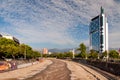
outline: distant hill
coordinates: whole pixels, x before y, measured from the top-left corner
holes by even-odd
[[[55,48],[53,49],[49,49],[49,52],[67,52],[73,49],[68,48],[64,49],[59,49]]]
[[[63,49],[53,48],[55,49],[50,49],[47,51],[52,52],[69,52],[67,51],[73,50],[73,49],[73,48],[68,48]],[[119,50],[119,48],[109,48],[109,50]],[[89,52],[89,47],[87,47],[87,52]],[[79,53],[79,51],[76,51],[74,52]],[[78,48],[74,48],[75,50],[76,49]]]
[[[50,49],[47,51],[52,52],[67,52],[71,50],[75,49],[75,52],[78,53],[80,52],[76,50],[78,49],[76,48],[67,48],[63,49],[53,48],[55,49]],[[88,53],[89,49],[87,46],[87,51]]]

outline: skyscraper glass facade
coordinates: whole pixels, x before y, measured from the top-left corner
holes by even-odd
[[[92,49],[98,51],[100,53],[104,52],[105,50],[108,51],[108,28],[107,17],[106,19],[104,12],[103,14],[104,10],[102,8],[101,11],[100,15],[96,16],[95,18],[91,19],[89,30],[90,40],[90,49]]]
[[[99,16],[95,17],[93,20],[92,18],[92,22],[90,24],[90,29],[89,27],[91,36],[92,41],[91,39],[92,48],[97,51],[99,51],[99,45],[100,47],[99,41],[100,43],[99,37],[100,39],[99,34],[100,36],[99,31]]]

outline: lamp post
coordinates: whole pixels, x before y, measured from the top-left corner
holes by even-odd
[[[26,46],[25,44],[24,55],[24,59],[26,59]]]

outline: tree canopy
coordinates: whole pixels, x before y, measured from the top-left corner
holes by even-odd
[[[80,52],[81,53],[77,55],[78,57],[85,58],[87,57],[86,50],[86,45],[85,47],[84,43],[82,43],[78,46],[80,47],[76,50],[79,50]]]
[[[97,59],[98,57],[98,53],[94,50],[90,50],[89,57],[91,59]]]
[[[34,51],[29,45],[21,44],[19,44],[10,39],[2,38],[0,38],[0,59],[7,58],[14,58],[12,59],[19,58],[25,58],[23,57],[30,58],[35,58],[40,56],[40,53],[38,51]]]
[[[110,50],[109,55],[110,58],[119,58],[119,53],[115,50]]]

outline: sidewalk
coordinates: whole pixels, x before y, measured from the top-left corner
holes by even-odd
[[[52,64],[52,61],[48,60],[44,60],[43,62],[39,62],[31,65],[29,66],[23,67],[25,68],[20,68],[16,70],[11,71],[2,73],[0,73],[0,80],[20,80],[25,79],[29,77],[31,77],[36,74],[45,69],[48,65]]]

